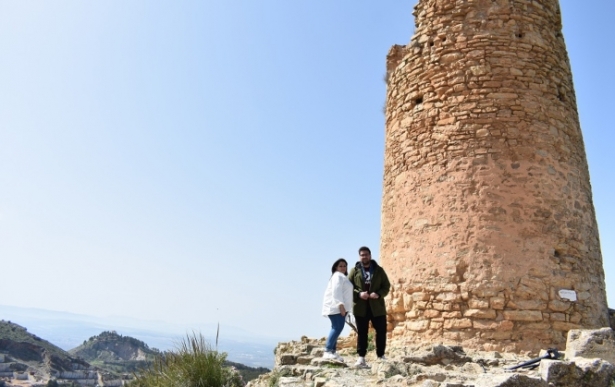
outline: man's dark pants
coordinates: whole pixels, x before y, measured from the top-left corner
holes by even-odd
[[[376,353],[378,357],[382,357],[384,355],[386,346],[386,338],[387,328],[386,315],[378,316],[373,316],[371,308],[367,307],[367,315],[363,317],[359,316],[355,316],[355,320],[357,325],[357,352],[359,356],[363,357],[367,354],[369,322],[371,321],[372,325],[376,332]]]

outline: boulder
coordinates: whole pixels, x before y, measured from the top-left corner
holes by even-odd
[[[568,333],[565,356],[569,360],[573,360],[577,357],[588,358],[599,358],[615,365],[615,331],[610,328],[601,328],[603,329],[591,330],[572,329]]]
[[[472,359],[466,355],[461,347],[457,346],[436,345],[425,350],[421,350],[411,355],[404,356],[404,362],[409,363],[416,363],[428,365],[434,365],[438,364],[442,365],[457,364],[461,364],[472,361]]]
[[[592,359],[576,358],[574,361],[543,360],[540,365],[540,374],[542,379],[551,385],[558,386],[591,387],[611,387],[615,376],[615,366],[612,364],[601,359],[596,358]]]
[[[491,375],[481,375],[474,384],[475,387],[548,387],[548,383],[542,379],[514,373],[509,374]]]

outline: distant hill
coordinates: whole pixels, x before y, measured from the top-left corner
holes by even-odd
[[[214,342],[218,329],[218,324],[200,324],[178,325],[166,322],[131,319],[120,317],[98,317],[63,312],[32,308],[25,308],[0,304],[0,316],[6,320],[10,320],[28,328],[29,331],[68,351],[82,344],[84,340],[105,331],[116,331],[147,343],[152,348],[157,348],[162,351],[175,349],[177,344],[187,332],[201,332],[209,342]],[[227,353],[230,360],[254,367],[273,367],[274,363],[273,347],[284,338],[270,337],[248,332],[232,326],[220,325],[219,350]]]
[[[81,345],[67,352],[73,356],[84,360],[91,364],[101,368],[116,372],[133,372],[150,364],[160,352],[156,348],[150,349],[148,345],[142,341],[129,336],[123,336],[114,331],[105,331],[97,335],[91,337]]]
[[[41,338],[28,332],[26,328],[9,321],[0,320],[0,353],[5,355],[4,363],[8,364],[8,369],[3,372],[27,372],[41,379],[48,379],[50,375],[62,372],[62,371],[69,372],[79,369],[86,369],[90,368],[90,364],[83,360],[72,357],[69,353]]]
[[[4,354],[0,369],[0,377],[12,377],[13,372],[28,374],[39,383],[43,383],[50,379],[62,379],[65,383],[71,378],[85,379],[100,378],[104,380],[117,380],[121,374],[130,374],[150,365],[157,356],[164,356],[164,353],[133,337],[120,335],[115,331],[105,331],[86,340],[80,345],[67,352],[32,333],[28,332],[27,328],[9,321],[0,320],[0,356]],[[246,382],[270,370],[263,367],[250,367],[243,364],[227,361],[226,365],[235,367],[242,375]]]

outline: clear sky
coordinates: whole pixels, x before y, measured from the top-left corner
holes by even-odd
[[[354,263],[359,245],[368,245],[378,260],[384,131],[385,58],[390,45],[408,43],[413,32],[412,0],[369,1],[327,0],[43,1],[2,0],[0,12],[0,304],[40,308],[100,316],[123,316],[185,324],[216,322],[286,339],[326,336],[329,321],[320,316],[322,295],[334,260],[341,256]],[[615,0],[561,0],[565,32],[589,163],[611,308],[615,303],[615,210],[610,197],[615,191],[615,137],[612,115],[615,110],[615,50],[611,27]]]

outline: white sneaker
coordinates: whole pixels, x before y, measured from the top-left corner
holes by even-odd
[[[323,355],[323,359],[332,360],[337,360],[336,356],[337,355],[331,352],[324,352]]]
[[[380,361],[387,361],[387,359],[384,355],[380,357],[378,357],[379,362]]]
[[[358,357],[358,358],[355,364],[356,367],[367,367],[367,365],[364,357]]]
[[[342,358],[339,354],[335,353],[333,354],[335,358],[335,359],[341,362],[344,362],[343,356]]]

